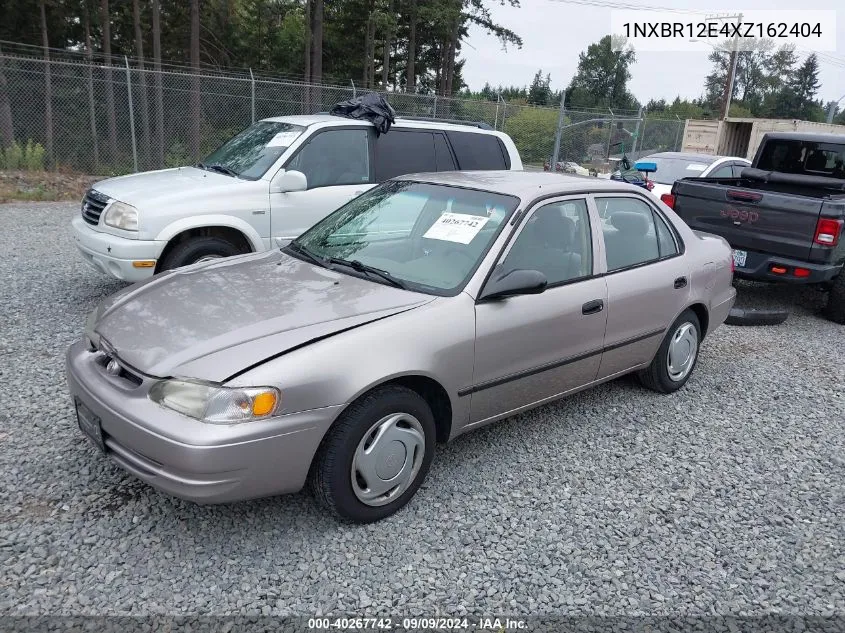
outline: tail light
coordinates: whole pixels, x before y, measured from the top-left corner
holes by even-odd
[[[665,193],[660,196],[661,201],[665,204],[670,208],[674,210],[675,202],[675,196],[670,193]]]
[[[837,246],[844,222],[843,220],[827,219],[823,218],[818,220],[814,239],[814,243],[826,246]]]
[[[796,267],[793,272],[794,276],[800,278],[809,278],[812,272],[808,269],[800,267]]]

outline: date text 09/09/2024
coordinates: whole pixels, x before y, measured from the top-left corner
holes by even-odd
[[[412,618],[335,618],[318,617],[308,619],[308,629],[316,631],[354,630],[411,631],[450,631],[495,631],[499,632],[526,630],[527,626],[525,620],[510,618],[486,617],[434,617]]]

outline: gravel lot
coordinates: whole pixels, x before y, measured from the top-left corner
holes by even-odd
[[[167,497],[128,476],[95,452],[78,432],[65,386],[63,358],[66,347],[81,334],[86,313],[103,297],[121,287],[84,266],[71,243],[68,223],[79,207],[74,203],[0,205],[0,319],[0,376],[2,380],[0,415],[0,614],[312,614],[346,612],[455,615],[463,613],[558,614],[845,614],[845,379],[845,330],[816,316],[823,297],[815,291],[742,284],[740,306],[785,305],[792,315],[782,326],[758,328],[723,327],[704,343],[700,365],[686,388],[669,397],[646,392],[627,378],[468,435],[439,450],[425,486],[403,512],[378,524],[362,527],[343,526],[322,513],[305,494],[219,507],[201,507]]]

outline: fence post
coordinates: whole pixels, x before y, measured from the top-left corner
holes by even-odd
[[[676,151],[680,151],[681,149],[679,145],[679,139],[681,132],[682,127],[680,118],[676,113],[676,117],[678,124],[676,135],[675,142],[673,150]]]
[[[610,154],[610,149],[612,141],[613,136],[613,132],[615,121],[614,123],[615,116],[612,110],[609,107],[608,109],[611,115],[610,123],[610,127],[608,136],[607,147],[607,156],[609,160]]]
[[[356,96],[356,88],[354,82],[354,80],[350,78],[350,82],[352,87],[352,94],[353,100]]]
[[[632,147],[631,152],[632,156],[636,161],[636,154],[640,130],[641,122],[643,122],[643,114],[644,110],[642,106],[640,106],[632,142]]]
[[[434,95],[433,110],[433,118],[437,118],[437,95],[436,91]]]
[[[255,81],[252,69],[250,66],[249,70],[250,74],[251,94],[251,115],[252,123],[255,123],[256,119],[255,108]]]
[[[135,132],[134,109],[132,98],[131,77],[130,67],[128,63],[128,57],[124,55],[126,73],[128,100],[128,105],[130,125],[131,138],[133,159],[134,171],[138,172],[138,162],[136,138]]]
[[[556,165],[558,158],[560,149],[563,125],[565,118],[565,89],[562,90],[558,121],[553,151],[553,155],[550,161],[550,169],[553,173],[557,171]]]
[[[501,92],[497,93],[496,109],[494,125],[494,130],[498,130],[499,104],[500,106]]]

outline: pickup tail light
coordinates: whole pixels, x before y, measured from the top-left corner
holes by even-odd
[[[661,201],[665,204],[670,208],[674,210],[675,202],[675,196],[670,193],[665,193],[660,196]]]
[[[815,233],[814,243],[825,246],[835,246],[838,244],[840,235],[845,221],[837,219],[827,219],[823,218],[818,221]]]

